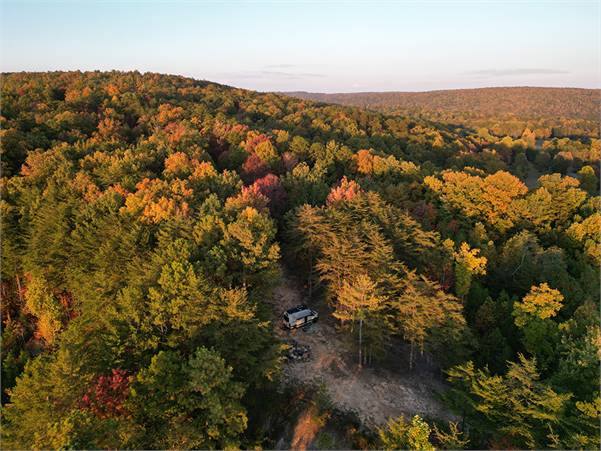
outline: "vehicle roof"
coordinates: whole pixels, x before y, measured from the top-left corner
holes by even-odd
[[[291,314],[292,314],[303,311],[304,310],[309,310],[307,306],[303,304],[304,305],[299,305],[295,307],[291,308],[286,311],[286,313]]]
[[[304,305],[300,305],[298,306],[290,309],[285,312],[289,315],[288,316],[290,321],[295,321],[300,318],[313,314],[313,310]]]

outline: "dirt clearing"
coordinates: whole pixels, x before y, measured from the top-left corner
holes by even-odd
[[[365,367],[361,369],[357,367],[357,357],[348,353],[349,346],[344,337],[336,332],[333,321],[328,316],[327,312],[318,310],[320,314],[319,322],[313,325],[306,331],[299,329],[292,331],[287,331],[279,329],[279,318],[275,320],[277,332],[283,341],[296,341],[298,345],[310,347],[311,359],[287,363],[284,367],[284,379],[289,383],[322,384],[333,404],[340,410],[355,412],[361,421],[368,427],[384,424],[390,417],[396,417],[400,415],[411,416],[415,414],[447,420],[452,418],[436,398],[435,393],[446,389],[440,373],[431,368],[418,367],[412,372],[402,370],[395,371]],[[281,283],[274,292],[274,313],[278,316],[281,312],[307,301],[303,298],[302,291],[294,279],[284,274]]]

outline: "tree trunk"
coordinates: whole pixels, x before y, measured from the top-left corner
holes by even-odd
[[[359,337],[359,366],[361,369],[362,365],[362,328],[363,320],[364,319],[360,318]]]
[[[308,296],[310,301],[312,298],[312,281],[313,263],[313,259],[311,255],[309,258],[310,262],[309,263],[310,269],[309,267],[308,281],[309,291]]]
[[[21,305],[23,304],[22,293],[22,292],[19,275],[17,273],[16,275],[16,279],[18,295]]]
[[[412,370],[413,366],[414,347],[414,343],[412,342],[411,342],[410,347],[410,370]]]

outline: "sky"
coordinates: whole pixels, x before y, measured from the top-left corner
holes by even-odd
[[[377,1],[157,1],[56,1],[0,0],[0,68],[3,72],[63,70],[134,70],[176,74],[262,91],[358,92],[363,91],[417,91],[494,86],[514,86],[601,87],[601,1],[591,1]]]

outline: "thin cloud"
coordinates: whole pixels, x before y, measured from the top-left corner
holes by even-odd
[[[286,69],[297,67],[297,65],[293,64],[269,64],[271,65],[266,65],[265,68],[270,69]]]
[[[466,74],[481,78],[513,76],[536,75],[549,75],[566,74],[571,73],[568,71],[555,69],[541,68],[516,68],[512,69],[493,69],[469,71],[464,73]]]
[[[275,71],[271,70],[262,70],[258,71],[248,71],[230,72],[222,74],[224,76],[239,79],[261,79],[284,80],[295,80],[315,78],[322,78],[326,75],[318,73],[298,72]]]

